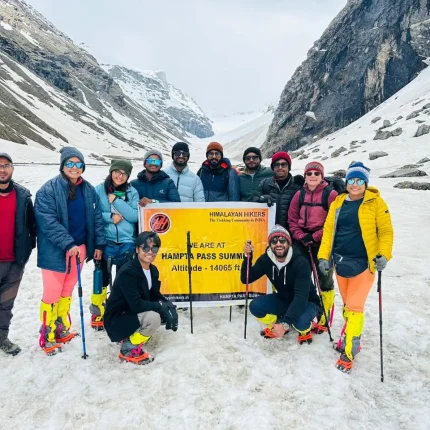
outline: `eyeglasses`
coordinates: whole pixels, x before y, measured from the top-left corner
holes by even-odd
[[[114,170],[113,172],[118,176],[128,178],[128,174],[126,172],[118,170]]]
[[[321,172],[317,171],[310,171],[305,174],[309,177],[313,175],[318,177],[319,176],[321,175]]]
[[[284,244],[288,241],[287,240],[285,237],[280,236],[278,236],[271,238],[270,243],[272,245],[276,245],[279,241],[279,243]]]
[[[275,168],[283,168],[288,167],[288,163],[286,162],[283,162],[279,163],[274,163],[273,166]]]
[[[150,165],[161,166],[162,162],[161,160],[152,158],[149,158],[145,161]]]
[[[150,251],[154,254],[157,254],[159,250],[159,247],[155,246],[151,247],[147,245],[143,245],[139,247],[144,251],[142,252],[149,253]]]
[[[173,153],[175,157],[180,157],[182,155],[184,157],[188,158],[190,154],[189,152],[181,150],[177,150],[179,151],[174,151],[174,153]]]
[[[210,157],[221,157],[221,152],[217,151],[211,151],[207,153],[207,156]]]
[[[0,170],[7,170],[12,168],[12,164],[0,164]]]
[[[65,161],[64,166],[70,169],[74,167],[76,167],[78,169],[84,169],[82,168],[86,165],[82,162]]]
[[[245,159],[245,161],[255,161],[259,160],[259,156],[246,156]]]
[[[348,179],[347,182],[348,185],[354,185],[355,183],[360,186],[363,186],[365,183],[366,182],[362,179],[358,179],[350,178],[352,179]]]

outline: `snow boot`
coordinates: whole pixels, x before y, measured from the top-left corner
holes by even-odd
[[[40,307],[40,317],[42,324],[40,331],[39,346],[42,348],[46,355],[51,356],[57,354],[57,352],[61,352],[61,346],[56,342],[56,338],[55,334],[57,329],[56,323],[58,310],[58,303],[51,304],[47,304],[42,301]]]
[[[145,336],[139,333],[140,332],[135,332],[128,338],[123,341],[121,347],[119,355],[119,359],[122,361],[129,362],[140,365],[150,364],[155,359],[150,354],[142,350],[142,346],[150,340],[151,336]]]
[[[294,327],[298,333],[298,341],[300,345],[307,343],[307,344],[311,344],[313,340],[312,333],[312,323],[309,328],[307,330],[301,331],[298,330]]]
[[[342,353],[339,358],[335,365],[336,368],[344,373],[348,374],[351,372],[353,365],[353,360],[350,359],[346,354],[347,353]]]
[[[75,337],[80,335],[76,332],[70,332],[71,322],[70,314],[70,310],[72,299],[71,295],[68,297],[60,297],[58,304],[57,326],[56,335],[56,343],[68,343]]]
[[[103,287],[100,294],[91,293],[91,304],[89,308],[91,315],[91,326],[94,330],[99,331],[104,331],[104,317],[107,294],[107,287]]]
[[[21,350],[19,346],[18,345],[13,343],[6,337],[6,338],[1,341],[0,342],[0,350],[1,350],[7,354],[14,356],[18,354]]]
[[[322,291],[321,296],[325,312],[329,321],[330,321],[330,316],[334,302],[335,293],[333,289],[328,291]],[[312,331],[316,334],[321,334],[328,331],[325,317],[323,311],[318,319],[318,323],[313,323]]]

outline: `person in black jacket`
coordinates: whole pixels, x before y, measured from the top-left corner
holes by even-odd
[[[286,229],[276,224],[268,236],[269,246],[264,254],[257,259],[255,265],[251,265],[249,273],[249,282],[251,283],[266,275],[276,290],[275,293],[256,297],[250,304],[250,311],[258,320],[268,326],[260,334],[266,338],[282,338],[293,327],[298,333],[299,344],[312,342],[312,320],[316,317],[320,306],[315,287],[311,279],[311,269],[309,264],[298,248],[292,245],[291,237]],[[247,274],[247,254],[252,261],[253,246],[247,242],[245,246],[245,257],[241,270],[241,282],[245,285]]]
[[[276,203],[276,214],[275,223],[289,230],[288,221],[288,212],[291,201],[296,192],[304,185],[304,178],[300,175],[292,176],[290,172],[291,168],[291,158],[287,152],[277,152],[272,156],[271,167],[274,172],[274,177],[264,179],[260,182],[259,186],[252,199],[253,202],[257,202],[266,203],[270,206]]]
[[[153,264],[161,244],[159,236],[153,232],[143,232],[136,237],[136,253],[135,258],[124,265],[117,274],[111,294],[107,302],[104,318],[105,329],[112,342],[122,342],[119,356],[120,360],[140,364],[148,364],[154,360],[153,356],[142,350],[142,346],[146,344],[159,327],[162,320],[166,322],[166,329],[176,331],[178,327],[178,317],[175,305],[165,298],[160,291],[161,284],[159,280],[159,272]]]
[[[1,216],[0,233],[0,349],[6,353],[14,356],[22,350],[8,339],[9,329],[12,317],[12,310],[23,275],[25,266],[36,244],[36,230],[34,212],[30,191],[12,180],[14,168],[11,156],[5,153],[0,153],[0,212]]]

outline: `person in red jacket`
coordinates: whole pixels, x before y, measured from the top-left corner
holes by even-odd
[[[327,200],[327,209],[335,199],[338,194],[333,188],[326,196],[328,190],[324,191],[330,185],[324,179],[324,168],[322,164],[316,161],[312,161],[306,165],[305,170],[304,198],[301,205],[300,193],[304,191],[298,191],[294,196],[289,207],[288,216],[290,231],[294,240],[296,241],[296,245],[308,259],[311,265],[309,253],[309,248],[311,250],[314,264],[315,264],[321,289],[321,294],[325,312],[320,315],[317,323],[314,323],[313,331],[318,334],[322,333],[327,330],[327,324],[325,316],[329,317],[334,301],[334,291],[333,272],[332,268],[327,274],[322,273],[319,268],[317,262],[317,257],[323,233],[323,227],[328,213],[323,201],[325,197]]]

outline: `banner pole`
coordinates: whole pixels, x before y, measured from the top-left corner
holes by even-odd
[[[190,231],[187,231],[187,251],[188,269],[189,289],[190,311],[191,335],[192,333],[193,335],[193,317],[192,296],[192,279],[191,258],[191,248]]]

